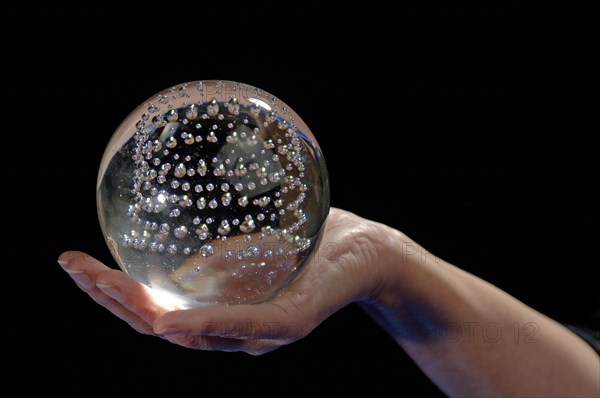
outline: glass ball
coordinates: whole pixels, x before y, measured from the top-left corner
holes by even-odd
[[[122,270],[148,287],[157,301],[180,308],[189,308],[207,305],[225,305],[259,303],[280,293],[296,276],[318,245],[329,209],[328,177],[322,153],[311,131],[298,115],[280,99],[256,87],[231,81],[206,80],[181,84],[158,93],[140,105],[123,120],[110,140],[101,162],[97,186],[97,202],[100,225],[111,253]]]

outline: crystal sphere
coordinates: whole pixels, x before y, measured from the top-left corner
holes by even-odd
[[[109,249],[122,270],[148,287],[157,300],[182,309],[213,304],[224,305],[258,303],[273,297],[289,284],[318,245],[329,209],[329,190],[327,173],[322,153],[311,131],[298,115],[280,99],[256,87],[231,81],[208,80],[185,83],[162,91],[141,104],[125,118],[109,141],[100,165],[97,187],[97,202],[100,225]]]

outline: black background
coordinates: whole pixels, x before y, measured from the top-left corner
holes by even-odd
[[[101,234],[96,215],[95,188],[99,162],[112,132],[131,110],[154,93],[179,83],[203,79],[224,79],[245,82],[275,94],[298,112],[318,138],[329,167],[333,205],[400,229],[436,255],[495,284],[535,308],[563,322],[584,322],[598,304],[597,281],[588,275],[595,263],[592,227],[597,221],[592,190],[597,183],[596,150],[584,137],[591,129],[580,123],[585,110],[570,89],[580,72],[564,59],[570,56],[547,32],[543,17],[520,2],[444,2],[438,5],[404,2],[396,11],[376,4],[330,9],[318,2],[216,2],[128,6],[118,2],[10,4],[3,10],[2,155],[0,175],[2,179],[3,309],[0,337],[3,358],[11,369],[5,377],[10,384],[15,374],[30,375],[33,388],[40,375],[56,370],[60,376],[44,383],[47,390],[116,392],[131,388],[143,392],[251,393],[348,393],[365,387],[374,393],[416,391],[440,394],[396,344],[354,304],[338,312],[303,340],[264,356],[187,350],[155,338],[138,335],[82,293],[55,262],[61,251],[81,249],[114,266]]]

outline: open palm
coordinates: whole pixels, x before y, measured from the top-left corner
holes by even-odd
[[[333,208],[329,215],[324,236],[319,251],[304,267],[301,276],[278,296],[262,304],[225,306],[213,306],[184,310],[175,310],[162,306],[154,300],[146,287],[122,272],[108,267],[85,253],[72,251],[63,253],[58,261],[79,286],[83,290],[98,303],[129,324],[140,333],[157,335],[182,346],[205,350],[242,351],[256,355],[268,352],[304,337],[332,313],[354,301],[368,299],[377,285],[377,264],[381,263],[384,253],[381,249],[390,235],[387,227],[361,218],[351,213]]]

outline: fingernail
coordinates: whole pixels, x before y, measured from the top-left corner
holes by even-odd
[[[71,277],[76,283],[84,289],[91,289],[94,285],[94,283],[90,277],[84,271],[80,270],[69,269],[65,269],[65,270]]]
[[[60,259],[56,261],[60,264],[59,265],[64,269],[67,266],[68,262],[64,260],[60,260]]]
[[[118,301],[122,301],[123,297],[121,291],[111,284],[107,284],[97,283],[96,286],[99,289],[105,294],[114,299]]]

